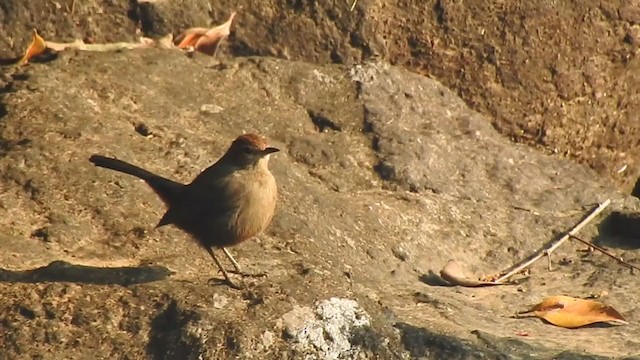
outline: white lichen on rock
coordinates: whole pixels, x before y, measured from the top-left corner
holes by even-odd
[[[351,359],[356,358],[361,349],[351,344],[352,334],[356,328],[370,325],[369,315],[359,306],[357,302],[349,299],[332,298],[317,303],[315,309],[304,307],[295,306],[293,310],[283,316],[283,323],[286,335],[290,338],[294,349],[302,353],[307,360],[318,359]]]

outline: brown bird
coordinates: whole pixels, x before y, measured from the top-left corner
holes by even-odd
[[[254,134],[246,134],[238,137],[219,160],[201,173],[190,183],[185,185],[152,173],[134,165],[112,158],[92,154],[89,160],[95,165],[132,175],[143,180],[155,191],[168,207],[164,215],[156,227],[172,224],[190,234],[211,256],[230,286],[238,288],[230,278],[227,272],[215,256],[212,248],[221,248],[232,263],[237,273],[241,273],[239,265],[226,248],[251,238],[262,232],[270,223],[275,209],[277,197],[277,188],[275,179],[268,168],[270,154],[280,151],[276,148],[269,147],[261,136]]]

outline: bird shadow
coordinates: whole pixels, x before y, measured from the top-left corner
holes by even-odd
[[[151,282],[162,280],[175,273],[164,267],[160,266],[118,267],[97,267],[73,264],[63,261],[54,261],[45,266],[33,269],[18,271],[8,270],[0,268],[0,282],[17,283],[68,282],[82,284],[107,285],[117,285],[126,286]]]

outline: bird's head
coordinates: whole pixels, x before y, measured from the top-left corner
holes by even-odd
[[[261,165],[265,167],[267,166],[270,154],[280,151],[274,147],[269,147],[264,138],[256,134],[244,134],[235,139],[225,155],[233,164],[239,167],[248,167]]]

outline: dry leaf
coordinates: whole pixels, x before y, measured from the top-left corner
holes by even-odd
[[[576,328],[595,323],[603,322],[617,324],[627,324],[623,317],[613,308],[597,301],[574,298],[566,296],[553,296],[545,299],[530,310],[520,314],[524,314],[533,312],[535,316],[543,319],[554,325],[567,328]]]
[[[461,268],[458,263],[453,260],[449,260],[449,262],[445,266],[440,272],[440,276],[445,280],[450,283],[454,285],[469,287],[479,287],[483,286],[504,285],[499,283],[484,281],[479,280],[471,278],[465,274]]]
[[[221,42],[230,35],[230,27],[237,12],[233,12],[225,23],[216,27],[210,29],[198,27],[188,29],[176,37],[175,41],[179,49],[187,49],[192,48],[195,50],[211,56],[215,56]]]
[[[189,47],[195,47],[197,42],[200,37],[204,36],[209,29],[205,28],[196,27],[194,28],[190,28],[186,30],[177,36],[174,41],[177,43],[176,46],[181,49],[185,49]]]
[[[32,41],[25,53],[23,57],[20,59],[19,64],[24,65],[28,63],[30,59],[43,53],[47,47],[44,39],[38,34],[36,29],[33,29],[32,34]]]

